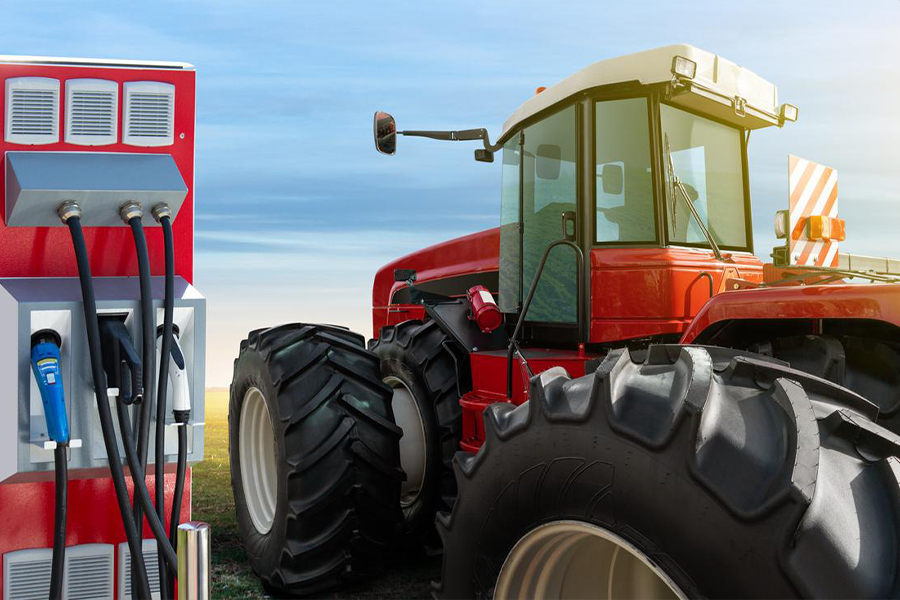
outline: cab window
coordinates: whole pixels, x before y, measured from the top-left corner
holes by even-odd
[[[654,207],[648,110],[646,98],[628,99],[595,102],[595,178],[596,188],[595,242],[602,244],[617,244],[654,243],[658,239]]]

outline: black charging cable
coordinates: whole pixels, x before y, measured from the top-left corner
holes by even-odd
[[[168,392],[169,362],[168,358],[171,354],[174,326],[174,243],[171,219],[171,209],[165,204],[159,204],[152,209],[152,215],[162,228],[164,241],[165,279],[164,310],[157,394],[155,472],[157,513],[161,520],[165,518],[164,472],[165,458],[164,446],[165,438],[165,406]],[[169,531],[170,544],[177,550],[177,536],[171,533],[177,529],[184,486],[184,467],[181,460],[181,439],[185,434],[179,426],[179,460],[177,469],[172,511],[170,516]],[[160,571],[161,589],[168,589],[170,594],[174,594],[174,584],[177,574],[174,570],[167,577]],[[170,587],[164,588],[164,581]]]
[[[115,404],[127,462],[132,475],[134,486],[135,507],[140,506],[157,542],[157,547],[162,559],[159,572],[160,576],[166,568],[177,569],[177,556],[169,540],[163,523],[166,518],[160,518],[147,489],[145,471],[142,461],[140,442],[145,430],[144,443],[145,454],[149,436],[150,405],[152,401],[146,399],[140,406],[141,417],[138,421],[141,427],[135,441],[135,432],[127,410],[127,403],[120,397]],[[139,203],[128,202],[120,208],[120,217],[131,226],[138,254],[142,315],[143,366],[144,382],[152,382],[155,341],[153,322],[150,272],[146,243],[141,223],[143,211]],[[147,385],[145,389],[152,389],[152,385]]]
[[[67,518],[67,443],[57,443],[54,453],[55,473],[55,509],[51,581],[49,599],[57,600],[62,598],[62,589],[64,570],[66,542]]]
[[[123,205],[120,210],[120,216],[125,224],[129,225],[132,233],[138,265],[140,296],[142,343],[141,357],[143,362],[142,377],[146,387],[145,394],[145,401],[141,403],[140,409],[134,413],[133,428],[137,433],[137,453],[143,473],[147,472],[150,422],[153,398],[153,341],[154,317],[153,313],[149,258],[146,240],[142,225],[143,211],[140,204],[132,201]],[[143,524],[142,506],[136,494],[133,499],[133,509],[136,521]],[[161,574],[163,570],[162,555],[160,551],[159,566]],[[161,583],[160,589],[165,589]]]
[[[76,257],[83,302],[83,308],[91,366],[92,378],[97,398],[98,414],[114,487],[134,570],[133,585],[133,595],[140,598],[150,598],[151,594],[145,564],[143,559],[141,537],[133,515],[123,468],[117,446],[102,362],[102,355],[96,301],[85,240],[81,225],[82,211],[76,202],[64,202],[57,211],[61,219],[69,228]]]
[[[152,301],[149,258],[146,240],[142,225],[143,211],[139,203],[131,201],[124,204],[120,210],[120,216],[125,224],[129,225],[132,233],[138,264],[140,295],[140,319],[142,335],[142,346],[141,357],[143,370],[142,378],[145,383],[144,400],[135,414],[134,429],[137,433],[137,452],[143,472],[147,472],[150,420],[153,397],[153,371],[154,339],[153,332],[155,328]],[[141,505],[136,496],[133,501],[133,509],[136,522],[141,525],[143,521]]]

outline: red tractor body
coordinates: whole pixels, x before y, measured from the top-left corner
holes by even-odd
[[[771,288],[730,290],[729,281],[763,282],[763,262],[747,253],[731,253],[727,263],[717,261],[712,252],[683,248],[642,248],[638,249],[595,249],[589,253],[592,279],[590,337],[585,349],[527,348],[528,363],[535,374],[559,365],[576,378],[585,374],[586,364],[603,357],[606,348],[646,339],[672,339],[684,344],[701,343],[743,347],[754,341],[745,328],[757,329],[759,340],[791,334],[820,333],[832,326],[863,324],[886,340],[900,332],[900,285],[876,285],[780,286]],[[416,269],[418,288],[463,298],[468,286],[480,284],[498,292],[499,229],[492,229],[444,242],[410,254],[384,266],[376,274],[373,295],[373,331],[409,320],[426,318],[424,306],[410,301],[406,283],[394,281],[394,269]],[[506,401],[506,352],[495,350],[470,352],[472,389],[459,400],[463,411],[463,450],[475,452],[484,440],[483,411],[489,404]],[[518,364],[513,379],[513,404],[527,401],[528,376]]]
[[[433,317],[397,270],[415,270],[415,290],[463,299],[469,287],[481,284],[496,294],[510,330],[518,318],[541,251],[561,235],[579,247],[585,259],[581,279],[586,289],[576,289],[576,276],[560,275],[573,264],[553,251],[538,290],[541,316],[524,318],[522,351],[533,374],[560,365],[573,377],[585,374],[585,364],[599,360],[615,347],[643,348],[652,343],[700,343],[745,348],[759,341],[787,336],[849,331],[863,322],[875,339],[889,339],[900,331],[900,288],[891,285],[865,286],[838,285],[760,289],[786,274],[754,255],[750,222],[749,180],[746,151],[750,130],[785,123],[784,107],[779,111],[774,87],[737,65],[712,67],[721,86],[724,73],[755,88],[759,108],[721,112],[722,99],[691,77],[685,79],[674,71],[657,96],[653,84],[586,85],[592,77],[599,84],[615,80],[616,63],[633,57],[610,60],[606,69],[587,70],[535,95],[508,120],[496,149],[503,152],[502,226],[451,240],[399,258],[377,271],[373,292],[373,330],[376,340],[383,328]],[[464,449],[475,451],[483,440],[482,411],[495,401],[525,402],[530,374],[524,364],[517,363],[508,399],[507,351],[497,347],[469,349],[470,389],[461,391]],[[805,174],[791,187],[791,204],[804,199],[802,185],[822,172],[818,185],[810,182],[807,195],[830,193],[835,207],[836,185],[827,181],[833,170],[803,160]],[[658,159],[651,159],[634,136],[635,128],[648,128]],[[644,124],[643,108],[628,113],[624,106],[647,98],[650,126]],[[805,220],[814,217],[813,197],[794,230],[806,236]],[[715,234],[691,231],[691,211],[696,222],[706,221]],[[704,204],[704,217],[694,205],[685,210],[679,194],[684,194],[685,204]],[[641,234],[638,219],[651,222]],[[714,157],[730,153],[732,163]],[[689,193],[679,177],[691,182]],[[657,173],[651,186],[648,173]],[[728,102],[743,102],[737,95]],[[557,230],[561,213],[563,230]]]

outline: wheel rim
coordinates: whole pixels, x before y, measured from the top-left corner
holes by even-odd
[[[396,423],[402,430],[403,434],[400,440],[400,457],[401,467],[406,474],[406,478],[401,487],[401,506],[406,507],[414,503],[418,498],[424,484],[427,453],[424,422],[417,403],[413,394],[407,385],[400,379],[392,375],[384,379],[385,383],[393,389],[392,408]]]
[[[494,594],[494,599],[580,599],[585,598],[629,600],[634,599],[682,599],[687,598],[671,579],[642,552],[629,542],[609,531],[591,524],[578,521],[554,521],[531,530],[516,543],[501,568]]]
[[[261,534],[266,534],[272,527],[274,519],[277,499],[277,465],[275,457],[275,437],[265,398],[262,392],[256,387],[251,387],[245,394],[242,406],[239,430],[239,444],[241,476],[245,500],[251,520],[256,530]]]

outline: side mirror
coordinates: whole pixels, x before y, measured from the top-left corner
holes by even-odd
[[[389,155],[394,155],[396,150],[396,125],[394,117],[388,113],[380,111],[374,113],[373,133],[376,150],[381,153]]]
[[[560,146],[551,144],[539,144],[536,150],[535,169],[535,173],[538,178],[548,180],[555,180],[559,178],[561,165],[561,150]]]
[[[605,194],[614,195],[621,195],[624,188],[624,173],[623,169],[619,164],[609,163],[603,166],[600,176],[602,180],[602,190]]]

